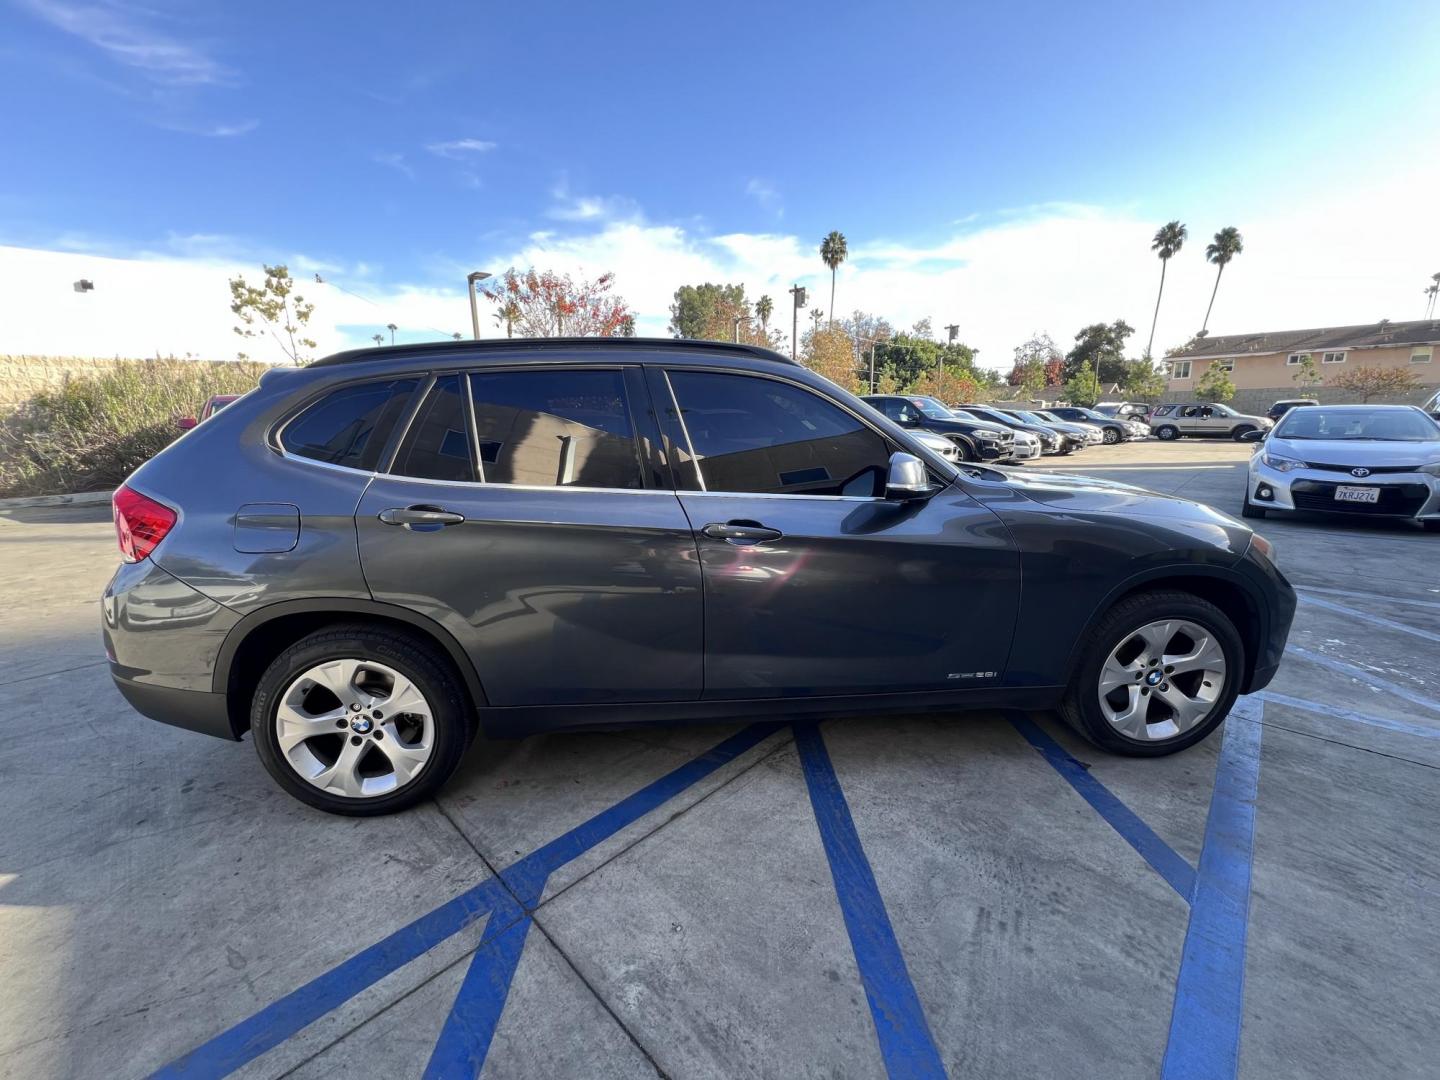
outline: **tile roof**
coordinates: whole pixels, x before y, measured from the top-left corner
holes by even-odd
[[[1182,359],[1345,349],[1352,348],[1440,343],[1440,319],[1402,322],[1384,321],[1372,324],[1208,337],[1168,355],[1165,359]]]

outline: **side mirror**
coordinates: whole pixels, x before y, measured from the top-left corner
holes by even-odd
[[[1263,441],[1268,436],[1268,431],[1261,429],[1254,429],[1244,433],[1241,437],[1241,441],[1246,442],[1255,443]]]
[[[176,420],[176,424],[179,429],[183,431],[187,431],[195,427],[199,421],[194,417],[181,417]]]
[[[898,451],[891,455],[889,462],[885,498],[894,501],[905,501],[928,498],[937,490],[930,484],[925,464],[921,459],[910,454]]]

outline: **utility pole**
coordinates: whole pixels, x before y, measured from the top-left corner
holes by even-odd
[[[473,340],[480,340],[480,335],[476,291],[476,283],[492,276],[489,272],[475,271],[467,275],[467,286],[472,319]]]
[[[792,296],[793,305],[792,310],[792,361],[797,359],[798,333],[798,311],[805,306],[807,301],[807,289],[794,284],[789,291]]]
[[[945,327],[948,333],[948,341],[952,344],[956,342],[958,336],[959,324],[950,324]]]

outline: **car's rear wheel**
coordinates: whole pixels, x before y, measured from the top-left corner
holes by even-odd
[[[1105,428],[1103,431],[1103,442],[1108,445],[1113,445],[1121,442],[1121,434],[1117,429],[1111,428]]]
[[[369,817],[404,809],[436,793],[458,765],[471,735],[464,692],[448,663],[428,646],[404,634],[362,625],[343,625],[309,635],[280,654],[263,675],[253,697],[251,715],[255,746],[263,765],[280,786],[300,800],[329,813]]]
[[[1159,439],[1168,441],[1177,438],[1179,433],[1177,428],[1172,425],[1167,424],[1156,428],[1154,432],[1155,436]]]
[[[1231,438],[1235,441],[1242,441],[1245,436],[1256,429],[1253,425],[1239,425],[1231,431]]]
[[[1167,590],[1138,594],[1119,603],[1086,633],[1088,642],[1061,704],[1061,716],[1088,740],[1105,749],[1127,756],[1159,756],[1180,751],[1204,739],[1224,720],[1236,699],[1244,669],[1244,645],[1229,618],[1212,604],[1189,593]]]

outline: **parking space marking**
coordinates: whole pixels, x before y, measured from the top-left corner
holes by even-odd
[[[480,1075],[524,948],[524,944],[533,920],[527,915],[476,950],[424,1073],[425,1080],[473,1080]]]
[[[1428,600],[1391,596],[1358,591],[1306,585],[1297,585],[1296,589],[1301,593],[1319,593],[1329,595],[1336,595],[1388,604],[1396,603],[1440,610],[1440,602]]]
[[[1009,720],[1031,746],[1035,748],[1095,811],[1187,902],[1192,898],[1196,871],[1115,795],[1090,773],[1088,767],[1075,758],[1031,719],[1019,713],[1012,713]]]
[[[1243,712],[1253,712],[1253,718],[1239,714],[1241,702],[1226,721],[1177,982],[1168,1041],[1162,1067],[1162,1080],[1223,1080],[1237,1075],[1241,1031],[1256,800],[1259,780],[1263,705],[1246,703]]]
[[[780,723],[760,723],[749,726],[518,861],[504,871],[461,894],[224,1031],[152,1074],[160,1079],[225,1076],[263,1054],[451,936],[489,914],[480,948],[526,917],[537,904],[550,874],[749,750],[781,728]]]
[[[1353,722],[1424,738],[1440,738],[1440,728],[1431,728],[1367,714],[1333,705],[1297,698],[1266,689],[1257,695],[1265,701],[1301,710],[1313,712]]]
[[[865,854],[847,802],[818,728],[812,722],[793,725],[804,775],[842,913],[872,1015],[883,1060],[890,1077],[945,1077],[946,1073],[870,865]]]
[[[1302,593],[1298,596],[1301,603],[1331,611],[1375,625],[1409,634],[1433,642],[1440,643],[1440,634],[1407,625],[1393,620],[1363,612],[1351,607],[1317,597],[1307,596]]]
[[[1284,651],[1353,678],[1436,712],[1440,712],[1440,702],[1382,678],[1370,670],[1292,644],[1287,646]]]

